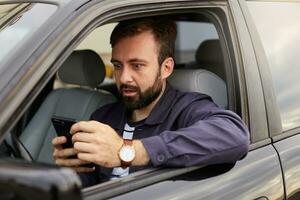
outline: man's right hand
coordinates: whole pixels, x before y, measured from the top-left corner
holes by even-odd
[[[52,144],[54,147],[53,157],[55,161],[56,164],[60,166],[73,168],[75,171],[80,172],[91,172],[95,170],[95,167],[91,168],[81,166],[88,163],[89,162],[81,160],[77,158],[77,153],[75,149],[73,148],[69,148],[63,149],[62,144],[66,143],[67,139],[65,136],[59,136],[61,137],[56,137],[52,140]]]

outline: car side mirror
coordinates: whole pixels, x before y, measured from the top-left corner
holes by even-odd
[[[0,199],[7,200],[23,199],[27,200],[38,199],[46,200],[55,199],[62,199],[66,200],[70,199],[75,200],[81,200],[81,191],[80,193],[81,184],[80,180],[76,173],[72,170],[67,168],[62,168],[52,165],[39,163],[35,163],[23,160],[11,159],[0,159]]]

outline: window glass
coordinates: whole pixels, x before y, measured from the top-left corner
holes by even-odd
[[[185,63],[193,61],[195,61],[195,53],[201,43],[206,40],[214,39],[218,39],[218,36],[217,31],[215,27],[212,23],[201,22],[197,22],[179,21],[181,22],[177,22],[178,34],[177,33],[176,48],[176,62],[179,63]]]
[[[57,7],[55,5],[45,4],[33,4],[26,7],[20,10],[16,13],[14,13],[19,7],[17,5],[11,4],[10,6],[0,5],[1,19],[13,13],[14,15],[8,20],[2,23],[0,29],[0,42],[1,46],[0,57],[0,64],[6,56],[14,49],[23,42],[27,40],[25,38],[35,33],[36,30],[54,13]]]
[[[199,47],[204,41],[213,40],[218,40],[219,39],[217,31],[215,27],[212,23],[204,22],[178,21],[177,24],[178,32],[175,47],[175,57],[176,63],[181,64],[195,63],[195,57],[196,52]],[[113,72],[113,68],[110,61],[111,57],[111,47],[109,41],[110,35],[113,29],[117,23],[110,23],[102,26],[94,30],[77,48],[77,50],[82,49],[90,49],[96,52],[100,55],[104,62],[106,67],[106,71],[107,75],[104,83],[111,83]]]
[[[300,85],[299,83],[300,69],[299,65],[300,61],[300,11],[300,2],[263,2],[249,1],[248,5],[255,24],[260,35],[262,43],[266,53],[273,79],[277,100],[280,110],[283,130],[287,130],[298,127],[300,126]]]
[[[92,50],[99,54],[103,61],[105,65],[106,71],[106,77],[104,81],[104,83],[110,83],[114,81],[113,78],[113,67],[110,61],[111,59],[111,52],[110,37],[111,33],[116,25],[118,24],[116,23],[110,23],[97,28],[83,40],[80,44],[76,49],[77,50],[87,49]]]

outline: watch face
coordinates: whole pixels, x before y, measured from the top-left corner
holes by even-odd
[[[130,162],[134,159],[135,155],[135,152],[133,147],[128,145],[124,145],[126,146],[123,146],[120,150],[119,154],[121,159],[122,160],[126,162]]]

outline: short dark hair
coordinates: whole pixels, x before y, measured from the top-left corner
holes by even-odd
[[[112,47],[121,39],[127,37],[134,36],[145,31],[151,31],[154,35],[156,41],[159,46],[158,53],[158,63],[161,65],[164,60],[168,57],[174,57],[175,42],[177,33],[177,27],[175,22],[166,17],[147,17],[145,18],[139,18],[122,21],[115,27],[111,35],[110,39],[110,43]]]

